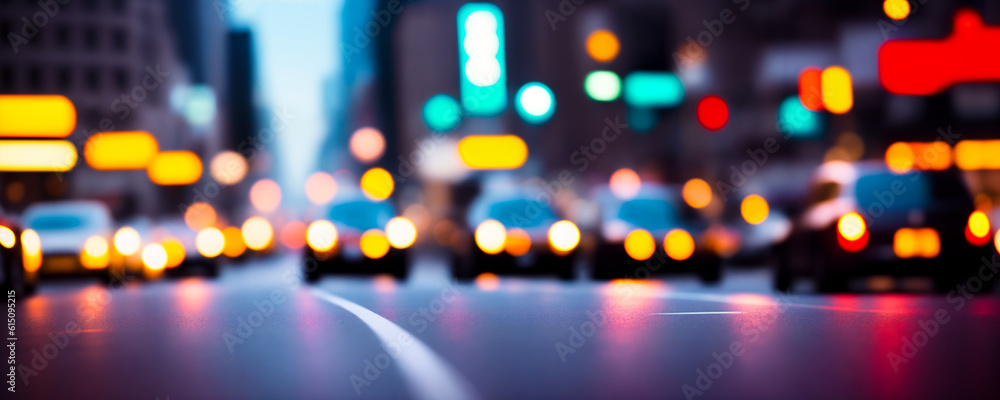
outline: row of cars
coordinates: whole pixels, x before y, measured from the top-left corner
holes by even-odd
[[[225,246],[225,237],[219,229],[211,227],[196,231],[188,226],[182,218],[168,219],[154,223],[144,218],[133,219],[117,226],[106,206],[102,202],[83,200],[40,203],[31,206],[18,218],[0,215],[0,267],[3,283],[21,294],[31,294],[42,277],[51,277],[87,275],[100,277],[110,282],[119,282],[132,278],[156,278],[168,270],[197,269],[211,277],[219,274],[219,257]]]
[[[881,161],[853,162],[831,161],[808,174],[807,183],[785,193],[787,185],[745,185],[721,204],[723,210],[710,216],[697,201],[688,200],[685,186],[644,183],[625,197],[609,186],[599,187],[589,196],[600,211],[599,223],[582,230],[544,195],[523,187],[480,190],[469,204],[454,214],[458,228],[446,245],[450,254],[452,275],[459,280],[470,280],[481,274],[546,274],[573,280],[577,258],[588,258],[592,277],[599,279],[643,277],[653,272],[694,273],[705,283],[719,282],[723,263],[765,263],[773,267],[775,288],[788,291],[799,278],[812,278],[821,291],[846,291],[852,278],[879,275],[897,277],[917,275],[933,278],[939,288],[947,290],[963,279],[976,274],[982,259],[996,253],[990,221],[985,211],[976,209],[972,196],[960,173],[956,170],[891,172]],[[304,259],[307,280],[316,281],[324,272],[387,273],[405,279],[410,249],[417,235],[413,223],[398,215],[389,201],[375,201],[359,195],[335,202],[323,217],[310,225]]]

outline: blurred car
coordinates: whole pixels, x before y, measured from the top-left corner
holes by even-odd
[[[940,290],[950,290],[960,279],[975,275],[981,258],[992,253],[990,229],[987,215],[974,209],[973,200],[957,170],[892,172],[882,162],[827,162],[816,171],[803,214],[797,219],[787,240],[780,244],[775,283],[777,290],[788,290],[796,277],[813,276],[820,291],[847,291],[851,278],[881,275],[894,277],[909,276],[933,277]]]
[[[201,240],[201,246],[197,245],[199,233],[190,228],[182,218],[172,218],[160,221],[154,229],[154,241],[163,246],[167,253],[167,262],[165,267],[169,273],[188,272],[195,270],[201,270],[207,277],[217,277],[220,270],[220,254],[224,245],[224,237],[220,242],[221,232],[214,228],[206,228]]]
[[[317,282],[324,273],[351,274],[372,274],[387,273],[399,279],[406,279],[409,271],[410,247],[416,240],[416,229],[411,221],[399,216],[389,200],[374,201],[357,191],[343,190],[344,195],[335,199],[326,214],[326,218],[313,221],[307,228],[306,237],[307,245],[304,250],[304,275],[307,282]]]
[[[575,257],[580,240],[580,231],[574,223],[560,217],[547,203],[538,201],[531,191],[514,189],[488,191],[481,194],[471,203],[465,217],[465,223],[458,236],[462,238],[453,247],[451,266],[453,277],[459,280],[469,280],[485,272],[500,274],[554,274],[562,280],[572,280],[575,275]]]
[[[110,279],[108,268],[111,256],[112,219],[108,208],[102,203],[94,201],[75,200],[57,202],[41,203],[30,206],[24,213],[22,220],[26,229],[30,229],[37,234],[37,244],[40,250],[26,248],[24,252],[26,275],[29,282],[34,282],[40,276],[77,275],[93,275]],[[35,248],[35,243],[28,243],[26,239],[22,246]]]
[[[695,272],[703,282],[717,282],[721,276],[721,259],[715,248],[709,245],[713,240],[709,221],[683,201],[679,188],[644,182],[634,195],[624,196],[615,193],[606,185],[594,191],[594,198],[601,210],[601,217],[599,241],[595,249],[592,266],[592,276],[596,279],[608,279],[632,277],[655,272],[664,273]]]
[[[34,289],[34,282],[26,281],[22,260],[21,234],[22,229],[19,223],[13,218],[7,215],[0,208],[0,279],[2,279],[2,287],[6,290],[14,290],[17,296],[30,294]]]
[[[114,278],[124,279],[134,277],[146,277],[142,257],[142,250],[153,241],[152,222],[146,217],[136,217],[125,222],[116,230],[110,241],[111,253],[109,267],[109,274]]]

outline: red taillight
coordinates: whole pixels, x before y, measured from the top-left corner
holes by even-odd
[[[869,236],[866,224],[863,217],[857,213],[851,212],[843,216],[839,219],[837,224],[838,240],[839,245],[845,250],[849,252],[856,252],[861,250],[867,245]]]
[[[968,242],[976,246],[981,246],[986,245],[989,241],[991,228],[989,220],[985,213],[977,210],[970,214],[965,230],[965,236]]]

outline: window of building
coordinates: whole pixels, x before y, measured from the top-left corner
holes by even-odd
[[[63,91],[68,91],[72,90],[73,82],[73,78],[72,69],[68,67],[64,66],[59,68],[57,75],[58,85],[58,90]]]
[[[71,40],[70,29],[68,26],[62,25],[56,28],[56,43],[58,47],[63,48],[69,48],[71,44]]]
[[[43,71],[41,66],[33,65],[28,68],[28,82],[29,90],[33,92],[37,92],[43,90]]]
[[[123,53],[126,51],[128,43],[128,37],[124,29],[119,28],[113,31],[112,36],[112,40],[113,46],[116,52]]]
[[[5,92],[14,92],[15,72],[13,65],[7,65],[5,66],[0,66],[0,91]]]
[[[99,33],[96,27],[87,27],[84,32],[84,37],[85,47],[89,50],[97,50],[99,46],[99,40],[98,35]]]
[[[119,68],[114,72],[114,76],[115,82],[119,90],[123,92],[127,91],[129,83],[128,77],[128,73],[123,69]]]
[[[124,0],[112,0],[111,5],[113,11],[119,14],[124,14],[127,10],[127,2]]]
[[[93,91],[99,91],[101,82],[100,75],[100,69],[97,67],[91,67],[87,69],[85,76],[86,86],[88,90]]]

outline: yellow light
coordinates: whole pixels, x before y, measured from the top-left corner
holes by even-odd
[[[166,253],[167,257],[165,266],[168,268],[175,268],[183,262],[186,256],[185,249],[182,243],[177,239],[172,237],[163,240],[161,244]]]
[[[377,160],[382,154],[385,148],[385,140],[381,132],[376,129],[369,127],[364,127],[355,131],[351,136],[349,145],[351,153],[355,158],[364,163],[370,163]]]
[[[931,228],[917,229],[918,243],[918,248],[922,250],[923,257],[928,258],[933,258],[938,256],[940,252],[940,239],[937,231]]]
[[[335,179],[329,174],[325,172],[316,172],[309,176],[305,184],[305,193],[310,202],[316,205],[324,205],[330,202],[335,197],[337,190],[337,184]]]
[[[388,198],[392,193],[394,189],[394,183],[391,174],[382,168],[373,168],[364,173],[360,181],[360,186],[365,195],[370,199],[378,201]]]
[[[636,172],[627,168],[622,168],[613,173],[609,181],[609,186],[612,193],[619,199],[627,200],[632,198],[637,195],[641,187],[641,182],[640,178]]]
[[[143,263],[148,269],[155,270],[161,270],[167,265],[168,255],[163,246],[157,243],[149,244],[143,249],[141,257]]]
[[[576,225],[571,222],[566,220],[562,220],[555,223],[551,226],[548,232],[548,237],[551,247],[558,252],[568,252],[574,249],[579,244],[580,238],[580,232]]]
[[[701,179],[694,178],[686,182],[682,189],[682,196],[687,204],[693,208],[699,209],[707,206],[712,201],[712,190],[708,183]]]
[[[120,132],[106,132],[96,133],[90,136],[85,143],[84,150],[84,158],[90,167],[97,170],[129,170],[146,169],[159,152],[159,147],[156,139],[150,133],[141,131],[124,131]]]
[[[505,251],[509,254],[516,257],[524,255],[530,250],[531,244],[530,236],[523,230],[519,228],[514,228],[507,232],[506,239]]]
[[[363,254],[370,259],[380,259],[388,253],[390,246],[389,240],[388,240],[383,232],[377,229],[371,229],[363,233],[359,241],[359,245]]]
[[[307,243],[315,252],[324,252],[333,249],[337,242],[338,237],[336,228],[330,221],[324,220],[317,220],[310,224],[306,232]]]
[[[979,238],[983,238],[989,235],[990,227],[990,223],[988,218],[984,212],[976,210],[970,216],[968,222],[968,227],[973,236]]]
[[[141,241],[139,233],[133,228],[127,226],[119,229],[113,237],[113,243],[116,251],[120,254],[127,256],[135,254],[139,249]]]
[[[168,152],[161,152],[151,161],[147,169],[148,176],[155,183],[159,185],[185,185],[192,184],[198,181],[202,175],[203,169],[202,163],[199,157],[194,153],[190,151],[172,151]]]
[[[740,207],[743,218],[749,223],[755,225],[759,224],[765,221],[769,214],[769,206],[766,200],[762,197],[756,194],[752,194],[743,199]]]
[[[1000,230],[998,230],[994,238],[994,245],[998,252],[1000,252]]]
[[[917,253],[918,247],[918,241],[916,231],[910,228],[903,228],[898,230],[897,230],[894,236],[893,249],[896,256],[900,258],[908,258],[912,257]]]
[[[838,222],[838,231],[842,237],[850,241],[855,241],[861,238],[866,233],[866,225],[862,217],[858,213],[852,212],[841,217]]]
[[[627,254],[632,258],[639,261],[643,261],[648,259],[655,253],[655,241],[651,234],[646,230],[638,229],[639,230],[634,230],[628,234],[624,242],[624,246]]]
[[[907,18],[911,10],[910,3],[906,0],[885,0],[883,4],[883,10],[888,17],[894,20],[902,20]]]
[[[249,193],[251,204],[258,210],[262,212],[271,212],[277,209],[281,202],[282,196],[280,187],[275,181],[268,179],[261,179],[252,186]]]
[[[668,257],[674,260],[681,261],[686,260],[692,256],[695,250],[695,243],[693,237],[686,231],[682,229],[673,229],[667,233],[664,239],[664,248]]]
[[[490,219],[479,224],[475,231],[474,235],[477,245],[484,253],[493,255],[501,252],[504,248],[507,236],[505,227],[497,220]]]
[[[71,170],[77,162],[77,151],[71,142],[60,140],[0,140],[0,171],[19,172],[61,172]]]
[[[500,282],[499,278],[495,273],[485,272],[478,275],[477,276],[474,281],[476,286],[481,290],[488,291],[493,291],[499,288]]]
[[[264,250],[270,245],[273,239],[274,233],[272,226],[267,220],[261,217],[251,217],[242,224],[242,236],[248,248],[254,250]]]
[[[601,62],[608,62],[614,59],[618,54],[620,47],[618,39],[613,33],[605,30],[596,30],[587,38],[586,45],[586,49],[589,55],[595,60]]]
[[[223,255],[232,258],[238,257],[246,251],[246,246],[242,238],[242,232],[240,228],[236,227],[226,227],[222,232],[224,239]]]
[[[233,151],[225,151],[217,154],[213,157],[209,165],[210,175],[218,182],[223,185],[234,185],[243,180],[248,171],[248,167],[246,159],[240,154]]]
[[[907,143],[897,142],[891,145],[890,145],[885,154],[885,159],[887,167],[893,172],[900,174],[908,172],[913,166],[915,157],[911,147]]]
[[[0,244],[4,247],[9,249],[13,247],[16,243],[16,237],[13,231],[9,228],[5,226],[0,225]]]
[[[844,68],[837,66],[833,66],[823,70],[821,74],[821,84],[822,102],[826,110],[836,114],[843,114],[849,111],[853,105],[853,96],[852,79],[850,73]]]
[[[194,202],[185,210],[184,219],[187,226],[194,231],[198,231],[207,227],[215,225],[217,218],[216,212],[210,204],[203,202]]]
[[[459,154],[466,166],[473,169],[513,169],[521,167],[527,159],[528,153],[528,147],[522,139],[514,135],[476,135],[463,138],[458,145]]]
[[[80,255],[80,262],[83,267],[89,269],[101,269],[108,266],[110,259],[108,252],[108,243],[103,237],[97,236],[91,236],[84,242],[83,250]]]
[[[22,261],[24,270],[28,272],[34,272],[41,268],[42,256],[41,241],[39,235],[33,229],[26,229],[21,233],[22,253],[23,258]]]
[[[415,225],[408,219],[404,217],[394,217],[386,224],[386,235],[392,247],[400,249],[406,248],[410,246],[415,242],[417,235],[417,231]]]
[[[210,227],[199,231],[196,237],[196,247],[200,254],[208,258],[212,258],[221,254],[225,246],[226,239],[220,230],[214,227]]]
[[[952,161],[952,154],[951,149],[944,141],[937,141],[933,142],[914,142],[908,143],[912,151],[913,157],[913,165],[917,168],[923,170],[945,170],[951,167]]]
[[[0,137],[65,138],[72,133],[76,125],[77,117],[75,107],[69,99],[60,95],[0,95]]]

